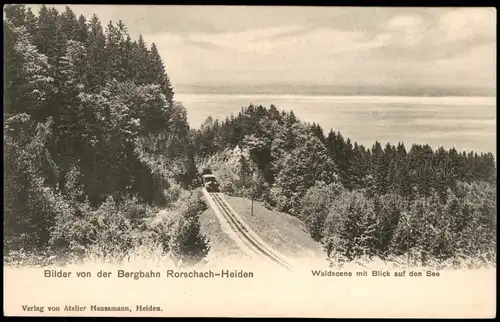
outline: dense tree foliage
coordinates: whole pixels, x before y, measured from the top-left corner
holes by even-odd
[[[324,132],[320,125],[301,122],[292,112],[279,111],[275,106],[249,106],[223,120],[208,118],[199,130],[189,128],[184,107],[174,100],[173,88],[156,44],[147,45],[143,36],[133,41],[122,21],[102,25],[98,17],[77,17],[68,6],[63,12],[42,5],[37,15],[23,5],[9,5],[4,8],[4,182],[4,249],[8,251],[22,249],[49,249],[81,254],[92,252],[107,257],[145,243],[158,243],[178,261],[197,261],[207,253],[206,241],[199,235],[198,214],[205,208],[197,192],[189,191],[196,183],[196,161],[239,147],[242,154],[226,160],[220,175],[222,188],[229,193],[261,200],[271,207],[302,218],[308,227],[312,237],[323,244],[329,256],[349,260],[362,256],[390,257],[408,253],[420,262],[468,257],[494,261],[496,257],[496,166],[493,154],[431,148],[427,145],[382,144],[378,141],[368,148],[345,137],[338,131]],[[150,221],[157,207],[167,208],[166,212]]]
[[[110,21],[104,29],[96,14],[89,21],[83,16],[77,17],[68,6],[63,13],[43,5],[37,15],[23,5],[5,6],[4,21],[4,55],[5,183],[4,244],[9,249],[32,249],[58,245],[83,247],[112,238],[92,234],[104,234],[103,227],[107,227],[121,238],[127,238],[125,232],[135,229],[133,215],[124,210],[136,205],[139,213],[144,213],[143,209],[153,206],[169,207],[172,202],[169,190],[176,183],[187,189],[196,173],[190,142],[185,109],[173,100],[174,92],[157,48],[153,43],[149,48],[142,37],[133,41],[127,33],[126,27],[120,20],[116,24]],[[122,249],[130,248],[129,241],[114,245]],[[175,248],[182,252],[190,252],[182,245]]]
[[[292,112],[279,111],[273,104],[269,108],[251,105],[242,109],[238,115],[229,117],[223,121],[208,119],[201,128],[191,132],[197,157],[201,159],[240,147],[249,153],[248,159],[262,178],[259,198],[271,207],[301,217],[309,228],[312,238],[322,242],[329,256],[350,260],[362,256],[377,256],[385,258],[410,252],[413,258],[424,263],[430,258],[444,261],[458,256],[495,261],[496,229],[495,188],[496,172],[495,158],[492,153],[459,152],[454,148],[447,150],[441,147],[434,151],[429,145],[412,145],[408,151],[403,143],[383,145],[377,141],[370,149],[343,136],[340,132],[331,130],[326,135],[318,124],[303,123]],[[241,176],[221,176],[223,189],[227,181],[236,182]],[[245,189],[238,190],[232,185],[226,192],[245,196]]]

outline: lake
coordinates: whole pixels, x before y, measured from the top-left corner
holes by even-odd
[[[190,127],[198,128],[208,116],[222,120],[231,114],[237,115],[241,108],[251,103],[268,107],[273,104],[280,110],[294,111],[295,115],[303,121],[320,123],[326,134],[330,129],[339,130],[345,136],[370,148],[376,139],[383,144],[403,142],[408,149],[413,143],[428,144],[435,149],[440,146],[462,150],[496,153],[496,97],[416,97],[394,96],[341,96],[295,95],[211,94],[177,93],[176,100],[182,102],[186,109]]]

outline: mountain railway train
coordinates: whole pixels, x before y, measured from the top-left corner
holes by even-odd
[[[206,173],[205,170],[206,170],[205,168],[202,174],[202,182],[203,186],[207,191],[208,192],[219,192],[219,184],[216,179],[216,178],[209,169],[210,173]]]
[[[213,174],[211,169],[209,168],[203,168],[202,171],[202,176],[204,175]]]

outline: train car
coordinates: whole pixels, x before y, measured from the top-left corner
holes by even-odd
[[[203,187],[209,192],[219,192],[219,184],[213,174],[204,174],[206,175],[202,175],[203,181]]]
[[[202,175],[206,175],[213,174],[211,169],[209,168],[203,168],[202,171]]]

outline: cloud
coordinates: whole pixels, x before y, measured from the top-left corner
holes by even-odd
[[[220,34],[205,34],[199,33],[191,34],[187,37],[175,37],[152,35],[148,35],[144,38],[155,39],[155,43],[160,43],[159,50],[163,53],[172,73],[179,75],[172,75],[172,79],[178,79],[181,83],[188,82],[203,81],[211,79],[215,82],[246,81],[259,81],[270,82],[289,80],[293,81],[302,80],[313,81],[318,78],[323,80],[329,78],[343,61],[335,59],[339,55],[352,55],[352,52],[366,47],[373,46],[372,42],[365,42],[365,36],[359,32],[338,31],[327,28],[318,28],[314,30],[303,30],[297,26],[283,26]],[[188,65],[190,70],[197,70],[191,74],[192,79],[186,79],[190,75],[184,71]]]
[[[495,9],[483,8],[402,8],[368,7],[364,8],[338,7],[180,6],[100,6],[71,6],[77,14],[82,13],[88,17],[95,12],[103,22],[123,20],[133,38],[142,33],[148,44],[155,42],[165,62],[172,81],[178,84],[226,84],[237,83],[252,84],[273,83],[393,85],[401,83],[413,84],[468,85],[496,87],[496,22]]]
[[[478,46],[489,46],[491,52],[496,53],[495,40],[495,20],[488,9],[453,9],[437,12],[432,16],[428,16],[424,19],[414,15],[402,15],[396,16],[383,25],[376,37],[383,40],[379,48],[375,48],[372,54],[380,59],[402,60],[415,63],[423,63],[441,61],[454,58],[468,52]]]
[[[408,16],[400,16],[388,21],[380,27],[380,31],[374,35],[364,31],[342,31],[327,27],[309,28],[293,25],[215,34],[193,33],[188,36],[161,41],[165,47],[165,59],[171,65],[172,78],[182,83],[212,82],[216,84],[239,83],[264,83],[268,82],[299,83],[372,84],[392,86],[399,83],[427,85],[460,85],[475,86],[479,84],[491,86],[495,81],[495,75],[492,71],[495,61],[494,43],[475,43],[479,38],[466,38],[462,39],[446,38],[436,39],[432,34],[437,32],[436,28],[431,28],[423,20]],[[153,34],[145,38],[154,38]]]
[[[405,47],[406,46],[412,47],[419,46],[425,37],[426,27],[421,18],[417,16],[407,15],[401,15],[393,18],[386,23],[383,28],[384,32],[379,37],[384,39],[388,45],[401,46]]]
[[[413,28],[417,27],[422,24],[422,20],[419,16],[409,15],[401,15],[395,17],[388,21],[385,27],[388,30],[395,30],[403,28],[404,29]]]
[[[283,38],[293,38],[291,35],[297,34],[303,29],[299,26],[278,26],[280,27],[259,28],[250,30],[230,32],[214,34],[198,33],[194,33],[189,36],[190,40],[206,43],[210,43],[218,47],[232,49],[241,52],[245,52],[258,51],[263,53],[279,45],[280,40]]]
[[[439,20],[439,28],[447,39],[452,40],[460,41],[472,39],[478,37],[482,38],[486,37],[490,39],[494,39],[496,35],[496,18],[495,9],[489,8],[468,8],[464,9],[456,9],[442,14]]]

